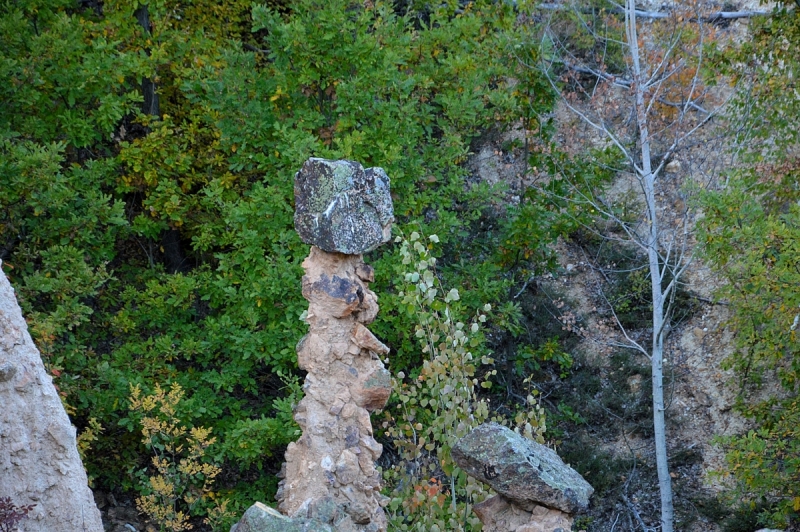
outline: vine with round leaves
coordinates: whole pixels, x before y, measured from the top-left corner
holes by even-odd
[[[451,454],[453,444],[475,427],[490,419],[489,401],[478,395],[479,388],[491,388],[490,377],[497,373],[488,355],[477,356],[472,353],[486,341],[481,329],[493,307],[487,303],[468,326],[457,318],[465,313],[457,289],[444,290],[436,274],[436,258],[431,254],[439,239],[437,235],[423,236],[414,231],[408,238],[397,237],[403,266],[407,269],[399,297],[406,312],[416,317],[415,333],[427,358],[414,375],[398,373],[393,384],[396,395],[395,408],[386,411],[383,427],[399,453],[400,460],[384,476],[395,488],[387,509],[394,528],[398,530],[476,530],[480,523],[471,512],[472,505],[488,495],[487,488],[469,477],[454,464]],[[515,418],[517,429],[527,436],[541,441],[545,426],[544,413],[531,395],[528,410]],[[508,425],[509,420],[491,418]]]

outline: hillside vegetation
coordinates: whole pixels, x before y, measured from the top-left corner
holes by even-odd
[[[605,301],[624,328],[646,330],[640,318],[652,310],[652,296],[640,273],[641,257],[623,245],[609,252],[608,219],[583,199],[600,197],[630,165],[621,148],[636,150],[638,140],[578,149],[561,138],[555,108],[566,93],[578,107],[595,96],[577,90],[605,78],[601,71],[627,68],[623,49],[599,46],[600,39],[624,40],[623,16],[603,0],[545,18],[529,2],[449,2],[317,0],[255,4],[241,0],[150,1],[0,0],[0,260],[19,297],[29,327],[79,433],[85,464],[96,488],[150,502],[139,507],[171,531],[159,506],[190,511],[194,527],[224,530],[253,500],[272,501],[285,446],[299,435],[291,413],[302,392],[294,347],[305,332],[300,264],[309,251],[293,230],[293,175],[308,157],[345,158],[384,168],[390,177],[399,240],[364,257],[375,269],[381,312],[372,329],[390,349],[389,367],[397,379],[391,406],[372,420],[385,447],[383,465],[396,528],[412,530],[475,530],[463,506],[482,493],[447,461],[447,427],[492,417],[587,461],[573,464],[610,502],[630,463],[580,451],[570,434],[614,422],[593,404],[563,391],[599,386],[585,370],[579,319],[549,281],[563,274],[556,255],[556,242],[576,244],[609,264]],[[723,123],[739,165],[704,184],[691,208],[702,211],[696,241],[723,285],[718,297],[729,307],[736,351],[717,354],[742,379],[737,409],[753,421],[751,433],[725,438],[732,493],[766,524],[796,525],[800,508],[800,409],[798,405],[800,278],[797,134],[800,19],[792,6],[779,5],[769,16],[752,19],[752,37],[739,45],[688,38],[705,59],[681,85],[696,79],[736,87],[735,100],[706,130]],[[418,334],[420,324],[446,328],[479,316],[468,340],[473,364],[437,367],[427,360],[435,341]],[[497,155],[518,173],[491,185],[471,171],[470,155],[497,140]],[[574,77],[557,55],[554,36],[599,69]],[[625,377],[643,372],[631,350],[623,347],[605,354]],[[188,450],[199,466],[186,475],[152,461],[153,454],[178,460]],[[410,299],[421,278],[434,280],[441,298]],[[767,399],[751,400],[750,388],[764,382],[781,384]],[[151,479],[161,475],[194,499],[159,490]],[[676,289],[679,310],[690,315],[698,301]],[[430,399],[471,403],[443,414]],[[644,400],[633,417],[646,427],[652,413]],[[409,434],[418,430],[428,435],[428,446],[409,445]],[[460,382],[482,383],[481,393],[458,394]],[[602,531],[601,518],[587,517],[579,526]],[[623,201],[614,216],[630,216]]]

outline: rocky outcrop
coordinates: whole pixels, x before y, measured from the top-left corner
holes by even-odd
[[[294,418],[302,430],[302,437],[288,446],[277,495],[279,513],[259,503],[250,508],[235,528],[235,532],[300,531],[381,532],[387,529],[387,521],[383,508],[385,498],[380,494],[381,476],[375,465],[383,447],[374,440],[369,413],[384,407],[391,393],[391,379],[380,358],[390,350],[365,327],[374,320],[378,312],[377,297],[368,287],[374,280],[374,270],[363,262],[361,254],[371,250],[389,239],[393,214],[388,178],[381,168],[363,169],[359,163],[310,158],[295,176],[295,226],[302,240],[313,246],[303,264],[302,293],[309,303],[306,319],[310,331],[297,345],[298,366],[308,372],[304,385],[305,395],[295,409]]]
[[[332,161],[318,158],[309,158],[295,177],[295,228],[304,242],[316,246],[325,251],[356,255],[368,252],[390,239],[391,225],[394,220],[389,178],[381,167],[364,169],[358,162],[343,160]]]
[[[560,529],[565,532],[571,529],[572,514],[587,509],[593,489],[578,473],[564,463],[553,450],[527,439],[504,426],[494,423],[487,423],[478,427],[456,443],[452,450],[452,456],[456,464],[471,476],[491,486],[499,494],[475,506],[474,511],[483,523],[485,532],[556,532]]]
[[[36,505],[19,525],[19,530],[25,532],[77,531],[103,532],[100,515],[87,482],[87,478],[77,450],[76,429],[72,426],[50,377],[45,369],[39,353],[30,336],[10,283],[4,274],[0,273],[0,497],[10,497],[16,506]]]
[[[307,317],[310,331],[297,345],[298,365],[308,372],[304,385],[305,396],[295,409],[295,419],[304,432],[299,440],[287,447],[284,477],[280,484],[278,496],[280,512],[291,517],[317,518],[321,500],[333,500],[342,510],[334,528],[340,531],[353,530],[380,531],[386,529],[386,519],[381,505],[380,474],[374,465],[383,448],[374,440],[369,413],[384,406],[391,391],[390,377],[379,357],[388,353],[388,349],[365,326],[378,314],[377,297],[367,286],[373,279],[372,269],[363,263],[361,256],[326,252],[313,246],[309,256],[304,262],[303,295],[309,302]]]

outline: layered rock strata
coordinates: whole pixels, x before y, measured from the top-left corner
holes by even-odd
[[[78,531],[85,532],[103,532],[100,515],[87,482],[87,477],[77,450],[76,429],[71,424],[51,379],[31,338],[9,281],[0,268],[0,497],[9,497],[16,506],[35,505],[27,517],[19,523],[19,530],[27,532]]]
[[[504,426],[494,423],[486,423],[476,428],[455,444],[451,452],[455,463],[471,476],[491,486],[499,494],[473,507],[474,511],[484,525],[484,532],[566,532],[572,528],[572,515],[588,508],[589,500],[594,490],[580,474],[564,463],[553,450],[527,439]]]

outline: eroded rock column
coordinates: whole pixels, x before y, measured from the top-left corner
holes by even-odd
[[[295,177],[295,226],[304,242],[312,244],[311,252],[304,262],[303,295],[309,302],[307,317],[309,332],[297,345],[298,365],[308,372],[304,386],[305,396],[295,410],[295,419],[304,432],[299,440],[287,448],[284,475],[278,492],[279,510],[290,517],[311,518],[333,526],[338,531],[385,531],[386,523],[380,491],[381,478],[374,465],[383,448],[374,440],[369,413],[384,407],[391,391],[390,375],[379,358],[390,351],[366,327],[378,314],[377,296],[368,287],[374,279],[374,270],[363,262],[361,254],[373,249],[390,238],[393,217],[388,178],[381,168],[364,169],[353,161],[329,161],[312,157]]]
[[[31,338],[9,281],[0,269],[0,497],[10,497],[16,506],[34,505],[27,518],[19,523],[19,530],[27,532],[76,531],[103,532],[103,526],[77,450],[76,429],[72,426],[50,377],[46,371],[38,351]]]

